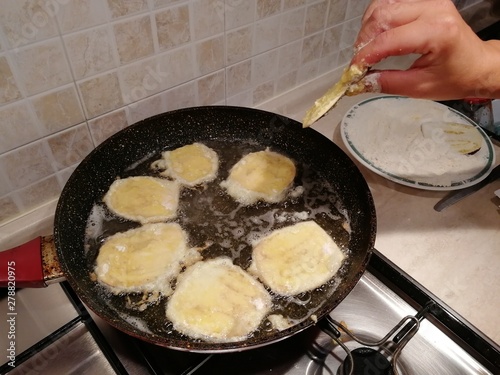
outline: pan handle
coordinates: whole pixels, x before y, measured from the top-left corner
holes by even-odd
[[[40,236],[26,243],[11,249],[0,252],[0,287],[19,288],[27,287],[32,288],[45,287],[52,283],[62,281],[64,278],[56,252],[53,236]]]

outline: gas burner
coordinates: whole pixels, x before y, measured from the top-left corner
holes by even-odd
[[[392,375],[394,374],[392,365],[387,358],[378,351],[374,349],[365,347],[361,347],[351,351],[349,356],[345,360],[339,368],[336,375],[365,374],[369,373],[375,375]],[[354,362],[354,366],[352,366],[352,362]]]
[[[306,375],[343,375],[350,374],[350,365],[354,360],[354,367],[352,375],[363,374],[377,375],[384,374],[394,375],[392,369],[392,365],[387,358],[387,353],[390,349],[371,348],[363,345],[351,338],[345,334],[341,334],[340,340],[343,346],[322,331],[311,348],[309,348],[308,354],[310,361],[307,368]],[[403,357],[397,360],[397,370],[399,375],[410,375],[406,370],[409,366],[405,362]],[[356,339],[360,339],[364,342],[369,341],[374,343],[375,337],[364,332],[356,335]]]
[[[383,339],[377,340],[364,334],[355,335],[344,325],[328,316],[317,324],[327,335],[323,335],[314,342],[308,353],[311,359],[307,371],[307,375],[321,375],[325,374],[348,375],[361,375],[365,374],[378,375],[405,375],[404,367],[399,358],[402,350],[420,328],[420,322],[424,317],[425,313],[433,307],[432,301],[424,307],[414,316],[405,316]]]

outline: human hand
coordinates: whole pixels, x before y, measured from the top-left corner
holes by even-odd
[[[370,67],[388,57],[415,54],[420,55],[408,70],[394,70],[372,71],[360,82],[349,89],[348,96],[363,92],[378,92],[438,100],[461,99],[467,97],[500,97],[500,41],[483,42],[464,21],[451,0],[373,0],[367,8],[363,17],[362,25],[355,44],[356,53],[351,63],[364,67]]]

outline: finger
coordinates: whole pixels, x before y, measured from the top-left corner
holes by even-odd
[[[363,23],[367,21],[371,16],[375,8],[382,7],[397,3],[398,3],[420,2],[424,0],[373,0],[367,7],[363,15],[362,20]]]
[[[442,82],[432,71],[424,69],[410,69],[405,71],[396,70],[380,71],[378,79],[378,87],[381,92],[388,94],[406,96],[416,98],[422,98],[434,100],[442,100],[459,99],[465,96],[465,93],[461,91],[460,87],[452,87]]]
[[[382,93],[394,95],[400,95],[412,97],[425,97],[431,88],[427,84],[423,84],[424,80],[422,76],[426,74],[415,70],[402,71],[398,70],[385,70],[383,71],[373,71],[372,73],[368,74],[361,80],[349,87],[346,93],[347,96],[351,96],[363,93]]]
[[[386,4],[383,6],[377,6],[365,13],[366,19],[363,20],[362,27],[359,32],[354,45],[358,50],[370,42],[380,34],[386,31],[415,21],[435,1],[427,0],[379,0]]]
[[[378,35],[369,43],[359,50],[357,52],[352,59],[352,63],[360,66],[372,66],[390,56],[399,56],[416,53],[422,55],[427,54],[435,49],[433,44],[434,30],[426,25],[419,21],[417,21],[392,29],[388,30]]]
[[[441,95],[434,86],[435,79],[432,78],[428,72],[420,69],[411,69],[406,71],[394,70],[383,71],[379,73],[378,82],[380,92],[388,94],[400,95],[417,98],[423,98],[439,100]]]
[[[367,74],[359,81],[349,86],[346,92],[346,96],[352,96],[357,95],[363,93],[377,93],[381,92],[381,87],[379,82],[380,78],[380,72],[376,71],[372,71]]]
[[[355,84],[351,85],[346,92],[347,97],[363,93],[383,93],[393,95],[398,95],[416,98],[423,98],[433,100],[445,100],[460,99],[470,95],[477,97],[489,97],[489,94],[479,96],[466,90],[464,91],[462,85],[454,85],[446,83],[439,79],[442,75],[437,74],[431,70],[421,69],[410,69],[405,71],[397,70],[374,71]]]

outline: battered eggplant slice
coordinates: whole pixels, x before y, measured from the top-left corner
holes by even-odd
[[[312,107],[305,114],[303,121],[303,127],[305,128],[310,126],[329,111],[342,98],[352,85],[357,84],[366,74],[369,68],[352,65],[345,69],[339,81],[326,92],[323,96],[316,100]]]
[[[481,148],[483,141],[483,137],[477,128],[472,125],[458,123],[433,121],[431,122],[426,122],[421,124],[421,130],[424,137],[449,146],[453,150],[461,154],[468,155],[474,154]]]
[[[109,209],[117,215],[127,219],[144,223],[160,222],[175,218],[177,214],[180,187],[178,183],[164,179],[146,176],[136,176],[117,180],[113,182],[103,199]]]
[[[249,272],[256,276],[274,292],[280,295],[291,296],[317,288],[324,284],[334,276],[341,266],[345,256],[330,236],[314,221],[305,221],[272,232],[258,241],[253,247],[252,262]]]
[[[194,143],[176,149],[171,151],[166,151],[162,153],[162,159],[154,163],[153,168],[159,168],[165,170],[160,174],[173,178],[183,185],[189,186],[193,186],[212,181],[216,178],[219,165],[218,155],[215,151],[203,144],[199,143]]]
[[[271,203],[276,203],[283,200],[295,177],[296,173],[296,168],[292,160],[285,156],[267,149],[264,151],[260,151],[247,154],[241,159],[231,168],[229,177],[220,184],[235,200],[244,205],[250,205],[260,200]]]
[[[186,234],[178,223],[155,223],[109,236],[99,250],[94,271],[98,281],[109,288],[115,294],[135,292],[157,292],[167,296],[171,294],[172,290],[170,284],[178,275],[183,267],[192,264],[202,258],[196,249],[188,248]]]
[[[244,340],[257,328],[272,306],[271,298],[263,285],[239,267],[233,264],[229,258],[222,257],[196,263],[179,276],[174,293],[169,299],[166,309],[166,315],[176,330],[193,338],[205,340],[211,342],[232,342]]]

